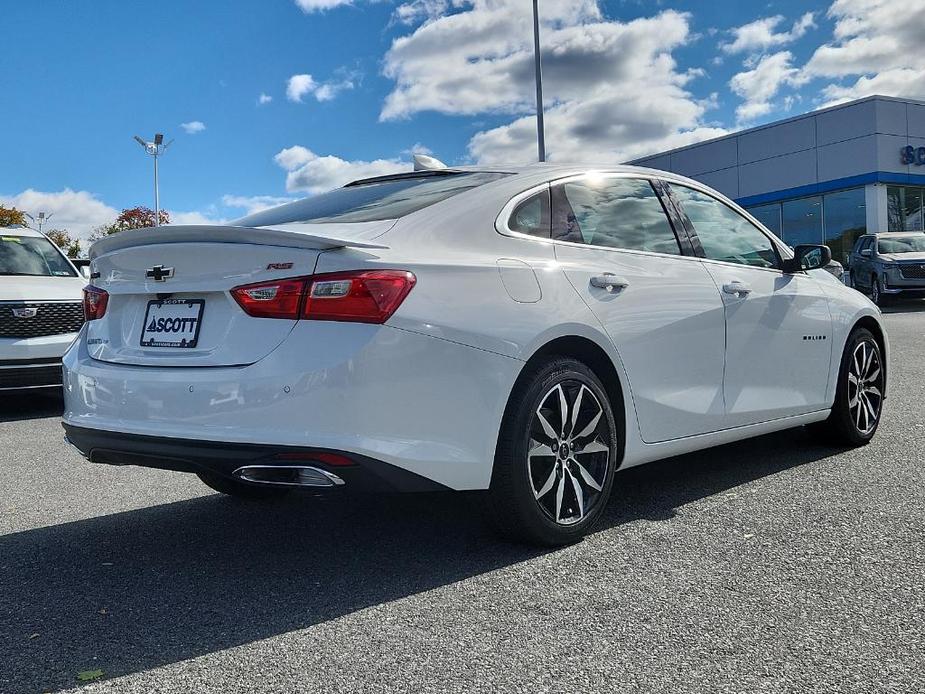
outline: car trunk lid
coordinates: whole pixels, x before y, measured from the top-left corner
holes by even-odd
[[[321,251],[339,247],[386,248],[365,239],[385,232],[393,222],[379,222],[375,228],[345,229],[354,225],[301,225],[296,228],[250,228],[215,226],[174,226],[124,232],[99,242],[91,248],[91,283],[109,293],[105,315],[87,324],[87,345],[92,358],[118,364],[152,366],[231,366],[252,364],[267,355],[287,337],[297,321],[249,317],[229,293],[236,286],[313,273]]]

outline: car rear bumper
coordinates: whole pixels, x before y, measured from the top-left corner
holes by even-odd
[[[146,436],[81,428],[64,423],[65,437],[89,462],[121,466],[132,465],[192,473],[207,473],[240,480],[242,471],[254,466],[283,470],[301,467],[323,470],[332,480],[331,489],[367,492],[400,492],[445,491],[447,487],[387,463],[355,454],[347,454],[352,465],[331,465],[316,457],[338,452],[300,447],[234,443]],[[319,485],[308,485],[317,490]]]
[[[490,481],[494,450],[506,401],[522,361],[414,332],[385,326],[301,320],[288,339],[267,357],[249,366],[184,368],[119,365],[94,360],[88,355],[84,339],[79,339],[64,357],[65,410],[63,420],[68,427],[92,432],[129,435],[186,442],[203,442],[208,448],[247,445],[338,451],[387,464],[453,489],[485,489]],[[159,448],[151,456],[133,447],[134,461],[157,467]]]

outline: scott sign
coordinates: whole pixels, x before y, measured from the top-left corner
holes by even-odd
[[[925,165],[925,145],[917,148],[911,146],[906,146],[901,149],[902,164],[907,165]]]

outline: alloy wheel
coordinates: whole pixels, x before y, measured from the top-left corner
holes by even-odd
[[[884,377],[881,361],[876,345],[869,340],[863,340],[855,347],[848,369],[848,404],[852,419],[859,433],[866,435],[876,427],[881,412],[883,397],[882,393]]]
[[[526,465],[534,497],[545,515],[559,525],[574,525],[589,515],[599,502],[612,457],[611,452],[612,433],[599,398],[579,380],[566,380],[552,387],[541,399],[532,419]]]

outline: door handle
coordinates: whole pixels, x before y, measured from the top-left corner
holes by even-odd
[[[590,278],[590,283],[593,287],[605,289],[609,292],[626,288],[629,284],[627,280],[614,274],[606,272],[600,275],[595,275]]]
[[[723,285],[722,289],[724,293],[740,297],[745,297],[753,291],[750,286],[738,280],[733,280]]]

